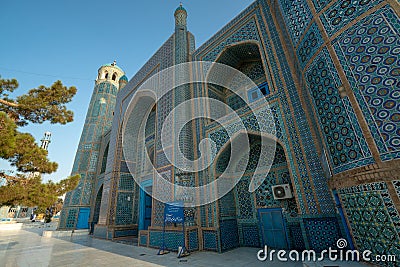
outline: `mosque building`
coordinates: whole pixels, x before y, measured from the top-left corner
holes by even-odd
[[[235,186],[222,197],[203,205],[184,205],[184,233],[180,224],[165,225],[165,246],[173,251],[184,244],[189,251],[210,251],[223,252],[236,247],[269,247],[279,249],[313,249],[318,252],[336,246],[339,239],[346,239],[348,249],[371,250],[373,255],[390,254],[400,256],[400,173],[400,4],[395,0],[326,1],[322,0],[256,0],[201,46],[196,48],[194,35],[188,31],[187,12],[181,4],[175,11],[175,31],[130,80],[116,62],[100,66],[74,163],[72,173],[82,175],[78,187],[67,194],[59,225],[59,230],[86,229],[97,238],[112,240],[131,236],[138,237],[138,245],[158,248],[162,245],[164,222],[164,203],[151,195],[171,189],[155,182],[157,174],[177,186],[202,186],[220,178],[228,167],[243,174]],[[176,65],[195,61],[216,62],[245,74],[255,85],[235,91],[213,84],[180,84],[176,90],[166,94],[155,103],[145,94],[137,93],[149,78]],[[162,125],[171,111],[182,103],[196,97],[203,97],[224,103],[229,107],[222,112],[221,119],[229,128],[230,133],[216,120],[194,119],[179,129],[169,129],[167,139],[171,140],[168,146],[162,146]],[[197,172],[189,172],[171,163],[179,149],[186,158],[195,160],[201,157],[201,143],[203,139],[213,140],[216,155],[210,167]],[[246,104],[251,103],[259,117],[274,125],[274,131],[264,133]],[[268,169],[256,169],[263,150],[269,152],[272,145],[275,153]],[[240,141],[245,136],[250,141],[246,160],[246,151],[231,152],[236,139]],[[213,112],[213,105],[195,103],[189,110],[190,115],[200,109],[205,115]],[[238,115],[247,130],[246,134],[238,130],[235,123],[228,124],[233,112]],[[190,203],[194,197],[174,191],[172,199]],[[155,78],[152,87],[165,87],[165,80]],[[199,75],[197,70],[191,70],[186,76]],[[129,132],[128,152],[124,132]],[[251,191],[256,176],[262,178]],[[172,136],[181,129],[178,139]],[[227,83],[235,83],[226,75]],[[127,119],[131,111],[136,116]],[[174,80],[182,79],[175,74]]]

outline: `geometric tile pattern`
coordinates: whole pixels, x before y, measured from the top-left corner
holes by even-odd
[[[133,191],[134,187],[134,183],[135,183],[133,178],[131,174],[129,173],[121,173],[120,178],[118,185],[118,189],[120,190],[127,191]]]
[[[183,242],[183,233],[180,231],[170,232],[166,231],[165,234],[165,245],[168,250],[177,251],[179,246],[182,246]],[[159,248],[161,247],[163,239],[163,232],[161,231],[150,231],[149,234],[149,245],[150,247]]]
[[[153,200],[152,215],[152,219],[153,221],[152,225],[157,226],[163,226],[164,210],[164,203],[161,202],[157,200]]]
[[[317,12],[317,13],[321,11],[330,1],[328,0],[312,0],[314,6]]]
[[[219,214],[221,218],[230,218],[235,217],[237,212],[236,208],[234,195],[233,191],[231,191],[228,193],[220,199],[219,198],[218,205],[219,203],[220,214]]]
[[[235,33],[234,33],[223,41],[205,56],[201,60],[208,61],[215,61],[216,58],[220,53],[226,46],[227,45],[238,42],[244,40],[259,40],[259,38],[256,24],[254,20],[250,20],[248,23],[243,26]]]
[[[276,207],[280,207],[280,201],[274,199],[272,193],[271,187],[277,184],[276,180],[275,173],[271,171],[260,187],[256,190],[256,205],[259,207],[266,207],[271,208]]]
[[[187,238],[189,245],[188,250],[190,251],[194,251],[199,249],[198,232],[197,230],[192,230],[194,231],[188,231],[188,235]]]
[[[341,236],[340,230],[338,222],[336,218],[303,218],[307,238],[311,248],[315,250],[316,252],[320,252],[325,249],[328,249],[329,247],[336,248],[336,242]]]
[[[303,0],[279,0],[273,11],[266,1],[256,1],[196,51],[192,35],[178,29],[130,81],[130,88],[139,85],[145,77],[171,66],[188,60],[188,54],[194,52],[193,59],[213,61],[217,58],[247,74],[260,88],[259,98],[264,97],[270,102],[276,126],[276,135],[281,145],[277,146],[274,163],[269,174],[262,174],[266,179],[256,192],[248,193],[249,175],[256,166],[261,145],[252,139],[249,164],[239,160],[237,167],[248,172],[232,191],[216,202],[197,209],[185,207],[184,214],[187,226],[196,226],[198,217],[205,229],[190,228],[185,234],[189,250],[198,250],[200,233],[204,248],[220,252],[242,245],[258,247],[261,243],[260,228],[257,219],[257,208],[274,207],[283,208],[291,247],[300,248],[310,247],[320,251],[334,245],[341,234],[332,199],[323,173],[314,138],[310,133],[310,125],[298,90],[308,90],[306,104],[310,104],[317,115],[311,126],[320,137],[320,129],[335,173],[373,163],[372,157],[348,97],[340,98],[337,89],[342,83],[326,48],[310,62],[324,42],[319,29],[312,17],[308,2],[313,3],[330,36],[382,0],[345,1]],[[384,160],[399,157],[399,108],[393,104],[400,96],[396,87],[399,74],[398,64],[399,44],[398,38],[399,20],[391,9],[387,8],[379,11],[353,26],[333,42],[337,54]],[[390,247],[390,252],[398,251],[400,219],[384,182],[339,191],[356,237],[357,246],[374,247],[374,253],[378,253],[381,247]],[[112,226],[136,224],[139,191],[122,154],[120,130],[115,126],[112,130],[109,154],[118,156],[108,159],[108,165],[113,167],[112,174],[104,174],[104,199],[100,214],[107,214],[111,228],[95,228],[103,236],[114,237],[138,234],[136,229],[114,230]],[[148,167],[140,158],[147,153],[154,154],[156,166],[160,168],[169,165],[166,154],[174,157],[172,148],[162,151],[160,133],[162,123],[173,107],[192,96],[204,96],[200,86],[192,91],[185,85],[158,102],[156,111],[152,111],[146,126],[146,139],[137,161],[132,164],[139,173]],[[101,135],[102,129],[98,128],[96,119],[113,109],[103,110],[97,103],[90,107],[97,116],[89,119],[82,133],[86,140],[80,147],[74,165],[77,171],[89,170],[94,172],[99,156],[99,145],[91,139]],[[196,120],[193,129],[189,123],[176,143],[188,158],[193,159],[197,148],[194,139],[201,140],[207,133],[219,149],[230,140],[226,131],[214,123],[205,125],[202,120]],[[99,185],[89,182],[95,179],[94,173],[84,173],[77,190],[67,195],[66,204],[89,204],[91,191],[98,191]],[[259,130],[254,118],[245,113],[242,102],[232,94],[225,98],[219,89],[209,87],[209,97],[225,101],[241,115],[246,128],[255,131]],[[272,199],[271,186],[281,183],[291,184],[298,198],[279,201]],[[140,245],[161,246],[162,233],[159,229],[141,233],[139,239]],[[179,182],[182,185],[201,185],[214,179],[213,173],[206,170],[197,175],[187,175],[188,181]],[[164,204],[154,199],[152,209],[152,227],[163,226]],[[178,231],[165,232],[166,247],[174,250],[182,243],[183,233]],[[70,227],[74,226],[79,209],[66,209],[60,220]],[[223,172],[230,154],[224,153],[218,159],[216,171]],[[181,170],[168,167],[165,177],[171,181]],[[296,85],[293,75],[304,75],[307,84]],[[125,107],[117,106],[115,122],[122,118]],[[112,93],[116,88],[102,86],[98,93]],[[118,99],[127,99],[131,91],[122,89]],[[293,73],[286,52],[296,60]],[[166,193],[169,189],[154,185],[153,190]],[[398,194],[400,182],[392,181]],[[172,138],[173,131],[168,131],[168,139]],[[322,12],[329,1],[333,3]],[[233,56],[247,59],[242,62]],[[231,129],[237,129],[237,125],[230,125]],[[232,51],[224,52],[229,45]],[[288,32],[277,32],[286,28]],[[236,54],[228,54],[234,50]]]
[[[225,251],[239,246],[239,242],[238,229],[237,220],[235,219],[232,219],[228,220],[224,220],[220,221],[220,229],[221,247],[221,251]]]
[[[238,203],[237,202],[238,208],[238,213],[237,217],[240,219],[250,219],[254,217],[254,204],[252,200],[251,195],[248,191],[249,185],[249,179],[246,179],[242,178],[238,183],[236,186],[237,197]]]
[[[295,222],[291,223],[287,223],[288,229],[289,227],[291,245],[290,249],[295,249],[299,251],[301,251],[305,249],[306,248],[305,245],[304,239],[301,228],[300,223],[296,223]]]
[[[132,213],[133,205],[132,206],[133,198],[133,193],[131,192],[119,192],[118,194],[116,212],[115,224],[118,225],[128,225],[133,223],[133,217]]]
[[[84,128],[82,132],[71,175],[80,174],[81,176],[78,187],[74,190],[68,193],[70,202],[65,202],[64,206],[65,208],[76,205],[89,207],[91,205],[90,201],[92,196],[92,188],[95,178],[101,139],[104,133],[111,128],[113,108],[115,107],[116,97],[118,89],[115,85],[110,82],[106,81],[96,84],[95,86],[86,116]],[[59,224],[59,229],[68,229],[67,225],[72,226],[67,221],[66,225]]]
[[[262,8],[262,15],[260,14],[258,18],[262,39],[265,49],[266,55],[275,55],[280,65],[279,67],[273,56],[268,56],[268,61],[271,66],[271,72],[274,77],[281,107],[283,120],[287,128],[282,138],[285,143],[285,147],[289,153],[287,155],[293,181],[293,186],[297,192],[304,192],[303,197],[298,199],[299,208],[301,213],[318,213],[317,205],[318,201],[321,207],[329,213],[334,211],[331,199],[327,198],[326,190],[328,190],[326,183],[326,179],[321,171],[320,162],[313,139],[309,133],[310,132],[307,120],[302,107],[295,83],[287,61],[285,51],[280,40],[276,38],[279,34],[274,23],[274,19],[277,18],[280,24],[284,25],[284,19],[281,15],[275,16],[271,14],[271,10],[265,1],[258,1]],[[285,111],[293,108],[293,114],[290,115]],[[285,87],[288,90],[280,90]],[[280,74],[279,70],[284,70]],[[307,154],[307,158],[303,157]],[[292,163],[296,163],[295,167]]]
[[[298,46],[297,53],[300,64],[300,65],[303,69],[309,60],[315,53],[320,47],[323,43],[323,39],[316,23],[313,23]]]
[[[252,225],[242,224],[241,229],[241,244],[242,246],[253,247],[260,247],[260,240],[259,229],[258,225]]]
[[[73,229],[75,227],[75,223],[76,223],[78,209],[76,208],[71,208],[67,210],[68,214],[68,216],[66,222],[66,228],[69,229]]]
[[[205,230],[203,230],[203,246],[205,250],[210,250],[217,251],[217,236],[215,231]]]
[[[306,200],[310,212],[317,212],[314,196],[316,196],[312,193],[312,189],[309,177],[304,162],[304,157],[299,146],[294,149],[294,154],[297,161],[297,167],[304,168],[300,172],[302,186],[305,187]],[[207,45],[204,45],[198,49],[195,53],[195,57],[199,60],[205,60],[203,59],[212,60],[217,57],[218,52],[222,51],[224,45],[230,44],[233,37],[227,34],[226,39],[220,40],[219,39],[219,43],[212,47],[207,49],[205,52],[201,49]],[[297,147],[299,143],[298,140],[299,136],[293,126],[293,122],[292,117],[288,116],[283,120],[290,126],[289,129],[290,135],[292,139],[292,144]],[[227,141],[227,137],[221,132],[217,134],[216,132],[212,132],[209,136],[211,138],[215,141],[217,145],[217,149],[223,144]],[[257,39],[257,35],[253,37],[249,35],[250,33],[246,35],[242,34],[241,39],[237,39],[236,34],[232,31],[237,41],[252,40]],[[293,173],[292,171],[294,181],[297,181],[299,179],[293,165],[289,166],[293,169]],[[257,13],[258,23],[262,24],[265,22],[260,18],[261,16],[258,10],[256,10]],[[300,197],[299,202],[302,212],[305,212],[305,208],[302,202],[304,200]],[[278,69],[275,65],[274,61],[269,61],[269,64],[273,64],[271,70],[273,72]],[[305,149],[311,148],[312,144],[309,140],[304,144],[306,144]],[[261,26],[260,30],[265,37],[268,35],[265,32],[265,27]],[[212,40],[214,40],[226,30],[224,29],[215,36]],[[318,168],[313,169],[313,167],[311,167],[312,172],[320,172]],[[326,207],[328,211],[332,208],[329,203]],[[269,53],[269,52],[270,46],[267,45],[266,53]],[[246,25],[250,25],[249,23],[254,22],[251,18]],[[287,141],[286,137],[282,135],[282,140]],[[315,155],[314,151],[309,153],[309,155]],[[318,193],[318,195],[324,196],[327,194]],[[293,159],[289,158],[289,162],[293,163]],[[267,38],[263,40],[268,43],[269,41]],[[294,186],[296,187],[301,186],[296,183]],[[319,187],[316,189],[323,191],[323,186],[320,190]],[[210,44],[213,42],[211,40],[206,44]],[[227,25],[226,29],[232,30]],[[289,150],[290,145],[287,143],[287,147]],[[310,166],[317,166],[310,163]],[[278,83],[278,87],[280,86],[284,86]],[[286,101],[284,97],[281,101]],[[322,178],[322,174],[317,174]],[[244,14],[242,14],[237,17],[239,18]],[[271,29],[274,29],[274,26],[271,26]],[[295,188],[299,191],[300,191],[300,188]],[[314,159],[318,162],[318,158]],[[303,114],[303,111],[298,113]],[[263,4],[262,0],[260,4]],[[269,22],[268,18],[266,22]],[[290,108],[285,106],[284,108]],[[310,136],[305,134],[304,136]],[[278,77],[278,82],[280,79]],[[298,107],[297,105],[294,107]],[[272,52],[270,54],[274,53]]]
[[[372,14],[352,27],[341,35],[335,44],[335,48],[341,62],[344,67],[350,83],[365,116],[376,143],[383,159],[386,160],[400,157],[400,107],[399,102],[400,96],[399,81],[400,70],[399,65],[400,55],[400,26],[399,19],[395,14],[393,10],[389,8],[385,8]]]
[[[305,0],[280,0],[279,4],[283,14],[285,14],[284,18],[288,29],[295,47],[296,46],[305,29],[308,25],[312,18],[312,15],[309,6]]]
[[[348,0],[343,1],[338,1],[326,10],[320,17],[323,24],[325,28],[329,35],[333,35],[337,31],[357,17],[365,12],[372,7],[376,6],[378,4],[384,0],[364,0],[360,1]]]
[[[400,257],[400,217],[388,192],[386,184],[383,182],[375,183],[338,190],[353,233],[353,237],[359,250],[371,250],[374,255],[387,254],[396,255],[396,258]]]
[[[327,148],[333,165],[333,169],[335,174],[341,171],[370,163],[370,161],[363,161],[367,155],[363,151],[368,151],[368,148],[363,141],[365,139],[358,133],[354,131],[360,127],[355,128],[351,122],[345,106],[339,94],[337,87],[339,86],[336,73],[328,66],[332,61],[327,51],[322,51],[313,62],[308,69],[306,76],[308,87],[310,91],[318,118],[321,126],[321,130],[324,135]],[[351,107],[346,107],[350,110]]]

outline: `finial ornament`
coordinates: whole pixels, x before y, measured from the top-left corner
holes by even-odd
[[[116,61],[115,59],[111,65],[114,66],[116,65]]]

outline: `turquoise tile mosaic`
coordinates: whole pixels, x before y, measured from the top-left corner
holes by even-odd
[[[332,35],[347,24],[356,18],[383,1],[384,0],[364,0],[360,1],[356,0],[346,0],[342,1],[338,1],[327,9],[320,17],[321,20],[328,34]]]
[[[307,32],[304,36],[297,49],[297,53],[301,68],[304,68],[305,66],[311,58],[320,47],[323,43],[323,39],[316,23],[313,23],[310,27]]]
[[[320,252],[329,248],[336,248],[336,242],[342,237],[340,232],[340,228],[338,222],[336,218],[304,218],[304,225],[306,234],[310,247],[314,249],[316,252]]]
[[[292,40],[295,46],[296,46],[300,38],[303,34],[305,29],[308,25],[312,18],[311,11],[307,3],[307,1],[303,0],[280,0],[279,3],[282,13],[285,14],[284,18],[286,23],[286,27],[288,28],[291,35]]]
[[[138,224],[143,225],[140,188],[133,178],[151,181],[154,174],[144,157],[148,155],[163,179],[185,186],[200,186],[214,181],[227,168],[229,161],[235,160],[235,171],[244,170],[245,174],[234,188],[221,199],[200,207],[186,207],[184,211],[186,230],[186,243],[188,251],[205,250],[222,252],[241,246],[260,247],[272,240],[265,240],[263,212],[277,216],[282,224],[284,242],[293,250],[314,249],[318,251],[335,246],[335,242],[349,231],[357,248],[371,250],[375,255],[385,253],[399,255],[400,218],[395,203],[400,194],[400,181],[394,161],[400,157],[399,106],[399,38],[400,20],[393,7],[394,1],[370,0],[355,1],[295,0],[257,0],[196,49],[194,35],[187,31],[190,25],[186,25],[186,11],[179,9],[174,32],[123,88],[109,81],[96,83],[73,167],[73,173],[81,173],[81,179],[76,190],[67,193],[60,221],[60,229],[75,229],[80,214],[78,207],[90,207],[95,237],[112,239],[124,236],[138,236],[139,245],[158,248],[161,244],[164,215],[164,204],[154,199],[147,203],[147,216],[151,216],[151,224],[146,232],[137,233]],[[195,60],[216,61],[244,72],[257,85],[240,93],[260,109],[261,119],[265,124],[275,124],[275,130],[267,136],[277,143],[275,151],[267,150],[275,160],[270,171],[257,173],[257,177],[265,179],[253,193],[248,190],[250,180],[260,157],[261,146],[259,133],[265,134],[244,102],[232,92],[216,85],[195,84],[182,86],[164,96],[153,108],[145,124],[145,140],[133,140],[127,149],[135,155],[129,160],[123,153],[121,125],[130,100],[141,83],[148,77],[175,64]],[[227,131],[219,123],[203,118],[196,119],[185,126],[169,148],[162,148],[160,136],[163,122],[176,105],[193,97],[209,97],[225,103],[239,115],[250,135],[250,159],[248,163],[242,155],[231,156],[230,139]],[[199,143],[204,137],[212,140],[219,155],[210,167],[196,173],[187,173],[171,164],[167,157],[177,160],[174,150],[177,146],[190,160],[200,156]],[[176,251],[183,243],[183,232],[168,230],[165,235],[167,248]],[[271,187],[287,183],[291,197],[276,199]],[[173,195],[172,188],[153,183],[152,192]],[[207,114],[216,108],[195,103],[192,109]],[[137,133],[139,126],[135,118],[127,121],[127,131]],[[383,177],[382,165],[393,171],[393,177]],[[331,190],[338,192],[340,205],[336,206]],[[342,87],[353,92],[355,97],[339,93]],[[176,129],[169,129],[166,138],[173,139]],[[239,130],[237,123],[227,124],[230,130]],[[270,111],[265,111],[261,98],[269,103]],[[233,115],[224,112],[226,122]],[[337,215],[342,206],[345,213]],[[137,108],[144,109],[139,100]],[[237,81],[232,79],[231,84],[237,86]],[[160,80],[158,86],[164,86],[164,81]],[[366,141],[365,135],[374,138]],[[200,73],[194,71],[191,75],[196,76]],[[179,197],[188,197],[185,192]]]
[[[315,112],[318,114],[321,130],[324,134],[326,147],[330,155],[334,173],[337,173],[352,168],[356,165],[361,166],[369,164],[373,162],[370,156],[369,150],[360,131],[360,127],[356,121],[352,121],[346,110],[352,111],[352,107],[344,103],[348,99],[341,99],[337,88],[340,86],[336,71],[328,66],[333,62],[325,49],[316,57],[306,73],[307,84],[313,99]]]
[[[388,192],[387,185],[383,182],[378,182],[338,190],[348,217],[350,225],[353,231],[353,237],[359,250],[371,250],[374,256],[383,254],[400,256],[400,217],[398,212],[394,205],[393,201]]]
[[[400,157],[400,108],[398,104],[400,96],[400,90],[398,86],[399,79],[398,78],[400,69],[398,64],[400,48],[399,29],[399,19],[390,7],[385,7],[362,20],[338,37],[334,45],[336,51],[369,126],[380,153],[383,160],[388,160]]]

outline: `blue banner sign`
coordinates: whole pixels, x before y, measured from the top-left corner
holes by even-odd
[[[184,215],[183,202],[171,202],[165,204],[164,214],[165,216],[164,217],[165,223],[183,223],[184,219]]]

